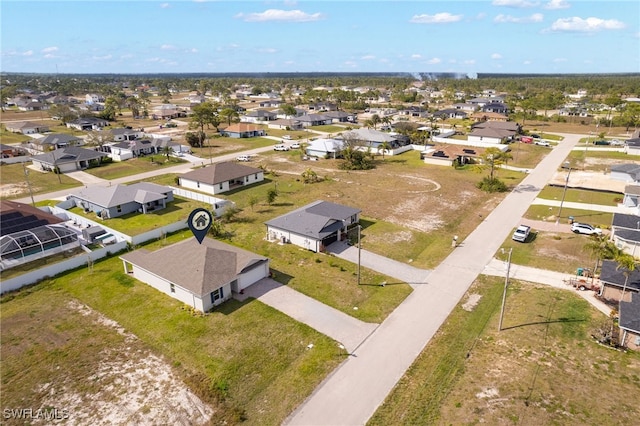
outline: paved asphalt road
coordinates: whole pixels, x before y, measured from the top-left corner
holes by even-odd
[[[284,423],[292,425],[361,425],[366,423],[433,336],[476,278],[491,260],[501,244],[518,224],[521,218],[540,191],[554,174],[579,139],[580,135],[564,134],[564,140],[543,159],[540,163],[467,238],[459,247],[427,276],[427,285],[417,286],[411,294],[341,366],[337,368]]]

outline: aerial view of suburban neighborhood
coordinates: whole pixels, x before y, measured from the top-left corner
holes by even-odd
[[[2,424],[137,425],[561,425],[633,425],[640,414],[640,69],[615,72],[389,72],[383,70],[315,71],[125,72],[13,70],[4,59],[18,55],[3,47],[0,93],[0,403]],[[269,9],[264,16],[236,14],[235,19],[254,22],[288,14]],[[517,0],[483,2],[498,7],[530,7]],[[412,19],[419,24],[438,18],[453,22],[453,15],[435,14]],[[566,1],[549,1],[543,10],[567,10]],[[313,19],[296,9],[296,23]],[[524,22],[499,14],[494,21]]]

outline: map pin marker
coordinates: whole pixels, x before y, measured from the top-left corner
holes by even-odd
[[[212,214],[207,210],[203,208],[197,208],[191,212],[188,219],[188,223],[189,227],[196,238],[200,244],[201,244],[207,232],[211,226],[213,219]]]

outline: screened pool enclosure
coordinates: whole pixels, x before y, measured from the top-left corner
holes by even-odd
[[[52,224],[54,225],[43,225],[32,229],[19,231],[0,237],[0,265],[3,270],[50,255],[77,247],[79,246],[78,236],[74,231],[69,229],[62,225]]]

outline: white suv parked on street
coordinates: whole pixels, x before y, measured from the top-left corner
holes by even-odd
[[[283,144],[277,144],[279,145],[275,145],[274,148],[275,151],[289,151],[290,148],[287,146]]]

